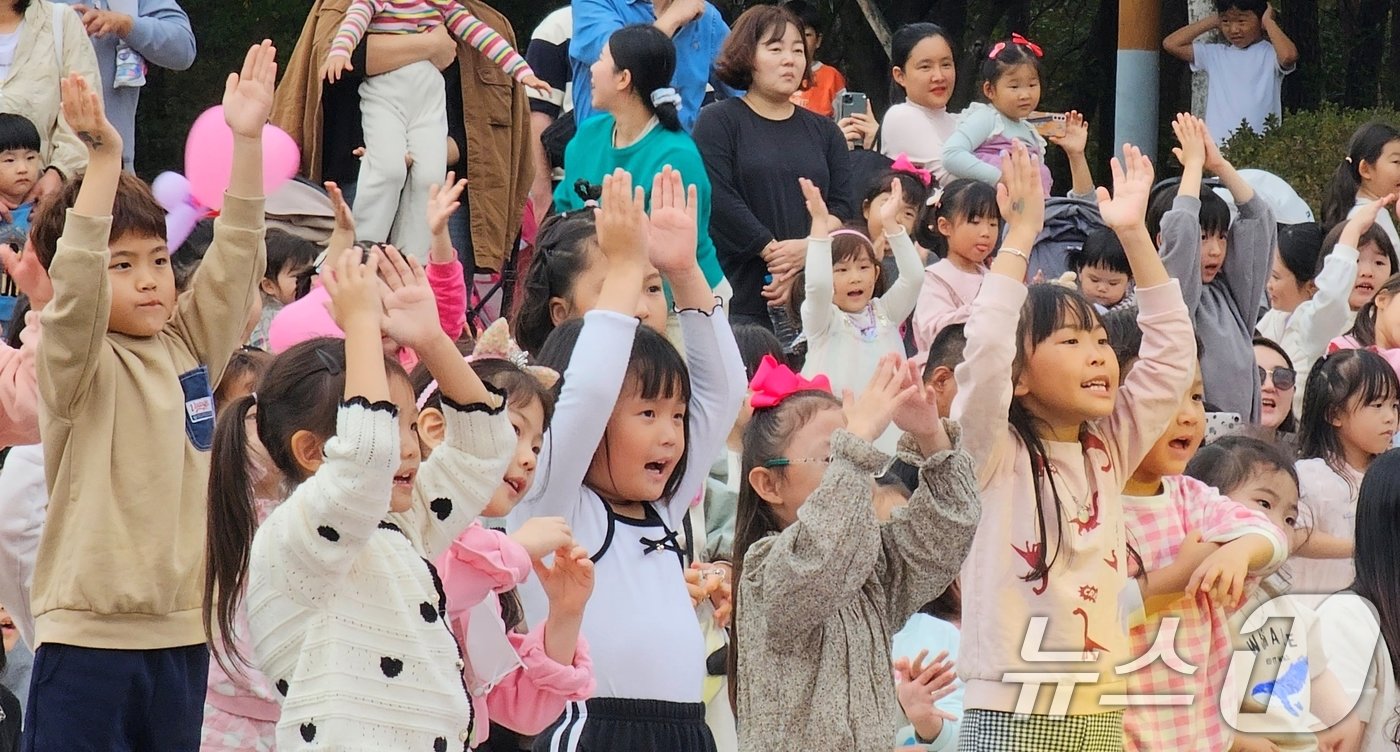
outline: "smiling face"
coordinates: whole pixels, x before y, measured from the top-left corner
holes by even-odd
[[[1308,282],[1300,284],[1295,276],[1276,254],[1266,284],[1266,291],[1271,309],[1287,312],[1292,312],[1304,302],[1311,299],[1315,288]]]
[[[1275,375],[1275,370],[1281,368],[1290,368],[1284,357],[1271,347],[1256,344],[1254,351],[1257,367],[1264,369],[1265,377],[1260,389],[1261,403],[1261,414],[1260,423],[1264,428],[1276,430],[1286,421],[1291,412],[1297,388],[1296,383],[1289,381],[1286,389],[1281,388]]]
[[[111,295],[111,311],[108,326],[109,331],[136,337],[152,337],[163,328],[172,315],[177,296],[169,252],[164,239],[127,234],[113,240],[110,244],[110,256],[108,273]]]
[[[894,68],[892,74],[896,83],[905,89],[908,101],[930,109],[942,109],[947,107],[956,83],[956,76],[953,52],[946,38],[940,35],[925,38],[914,46],[904,66]]]
[[[609,420],[602,444],[595,452],[584,482],[606,500],[616,503],[655,501],[661,497],[673,472],[684,455],[687,406],[677,389],[649,399],[641,396],[634,379],[628,378]]]
[[[788,23],[780,37],[766,39],[760,42],[756,50],[753,63],[751,92],[776,100],[787,100],[800,89],[807,66],[805,44],[801,30]]]
[[[404,376],[390,375],[389,383],[391,399],[398,409],[401,460],[394,476],[390,507],[390,511],[400,513],[408,510],[412,506],[413,488],[421,458],[417,424],[418,411],[412,386]]]
[[[1278,527],[1287,533],[1296,527],[1299,513],[1299,494],[1297,482],[1281,468],[1260,465],[1251,475],[1249,479],[1225,493],[1228,498],[1248,508],[1262,512]]]
[[[863,213],[867,222],[868,234],[874,243],[877,258],[883,259],[888,249],[888,241],[884,234],[891,228],[886,228],[881,217],[882,209],[893,195],[888,191],[878,195],[863,206]],[[918,208],[905,202],[900,208],[897,218],[898,223],[912,238],[918,217]]]
[[[1180,475],[1203,441],[1205,433],[1205,416],[1203,386],[1200,369],[1198,364],[1192,386],[1183,397],[1175,417],[1143,459],[1133,476],[1135,481],[1158,483],[1162,477]]]
[[[3,638],[4,649],[6,653],[11,652],[18,642],[20,636],[16,627],[13,619],[3,605],[0,605],[0,634]]]
[[[880,270],[878,263],[874,260],[872,251],[866,246],[868,252],[856,254],[853,258],[833,262],[833,301],[840,310],[847,313],[856,313],[864,311],[874,297]]]
[[[1105,417],[1112,412],[1119,381],[1118,361],[1108,342],[1106,331],[1100,323],[1087,330],[1067,322],[1045,340],[1033,346],[1015,382],[1014,393],[1031,413],[1049,426],[1052,431],[1075,430],[1085,421]]]
[[[1356,280],[1348,300],[1351,310],[1356,311],[1372,299],[1384,281],[1388,279],[1394,271],[1388,256],[1373,242],[1364,242],[1359,250]]]
[[[619,71],[616,67],[609,45],[605,43],[599,58],[590,68],[592,106],[599,111],[611,112],[613,107],[621,100],[631,87],[631,73],[627,71]]]
[[[481,514],[486,517],[504,517],[516,506],[531,486],[537,467],[537,461],[541,450],[544,430],[544,409],[538,399],[533,399],[523,407],[508,403],[508,414],[517,439],[515,450],[502,481]]]
[[[984,83],[983,91],[988,101],[994,108],[1007,117],[1014,120],[1022,120],[1031,115],[1039,105],[1041,94],[1041,86],[1039,72],[1036,67],[1028,63],[1022,63],[1006,69],[995,83]]]

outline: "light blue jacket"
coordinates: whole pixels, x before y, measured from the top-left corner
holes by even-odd
[[[892,655],[894,659],[905,657],[912,661],[923,649],[928,651],[926,662],[935,659],[942,651],[947,651],[949,660],[956,662],[960,638],[960,629],[949,622],[923,613],[914,613],[893,639]],[[964,684],[959,680],[953,693],[935,703],[938,708],[959,718],[955,721],[945,721],[938,737],[923,747],[929,752],[951,751],[957,748],[964,700]],[[906,724],[896,732],[895,747],[912,746],[918,743],[912,725]]]

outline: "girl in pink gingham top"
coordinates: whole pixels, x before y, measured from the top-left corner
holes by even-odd
[[[1005,188],[999,203],[1010,230],[973,305],[967,328],[966,360],[955,370],[959,389],[952,411],[963,430],[964,445],[978,463],[984,514],[961,577],[965,590],[997,596],[966,601],[958,670],[966,685],[961,750],[1003,750],[1035,738],[1037,750],[1084,749],[1090,741],[1122,739],[1122,710],[1110,697],[1126,693],[1126,683],[1113,669],[1131,659],[1119,595],[1131,590],[1121,496],[1124,482],[1166,427],[1191,380],[1195,351],[1191,325],[1178,284],[1167,276],[1143,222],[1152,180],[1152,165],[1135,147],[1125,146],[1126,170],[1114,160],[1115,197],[1099,188],[1100,213],[1121,239],[1139,285],[1142,358],[1120,387],[1117,364],[1093,306],[1076,291],[1053,285],[1025,286],[1029,250],[1044,220],[1039,174],[1020,145],[1003,164]],[[1066,692],[1039,691],[1015,674],[1045,676],[1090,675]]]

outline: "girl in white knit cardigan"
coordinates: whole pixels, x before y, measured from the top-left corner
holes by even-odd
[[[236,403],[220,417],[212,465],[206,623],[234,664],[251,658],[283,697],[276,744],[280,749],[441,750],[469,748],[474,733],[471,704],[462,680],[463,658],[445,617],[444,595],[432,561],[473,521],[498,485],[516,441],[501,398],[482,383],[439,327],[432,295],[418,262],[376,250],[367,263],[348,253],[325,281],[344,340],[318,339],[291,348],[273,362],[255,394]],[[439,381],[446,425],[445,441],[420,465],[414,396],[404,371],[382,356],[381,332],[414,349]],[[256,409],[257,432],[272,461],[296,488],[254,533],[244,424],[249,409]],[[254,656],[240,656],[230,637],[230,624],[244,585]]]

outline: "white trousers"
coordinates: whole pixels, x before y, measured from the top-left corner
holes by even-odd
[[[380,242],[388,240],[405,253],[426,261],[431,241],[426,217],[431,186],[445,181],[448,136],[444,82],[440,72],[430,63],[425,61],[364,79],[359,88],[365,145],[353,207],[358,239]],[[412,154],[413,166],[406,166],[406,156]]]

